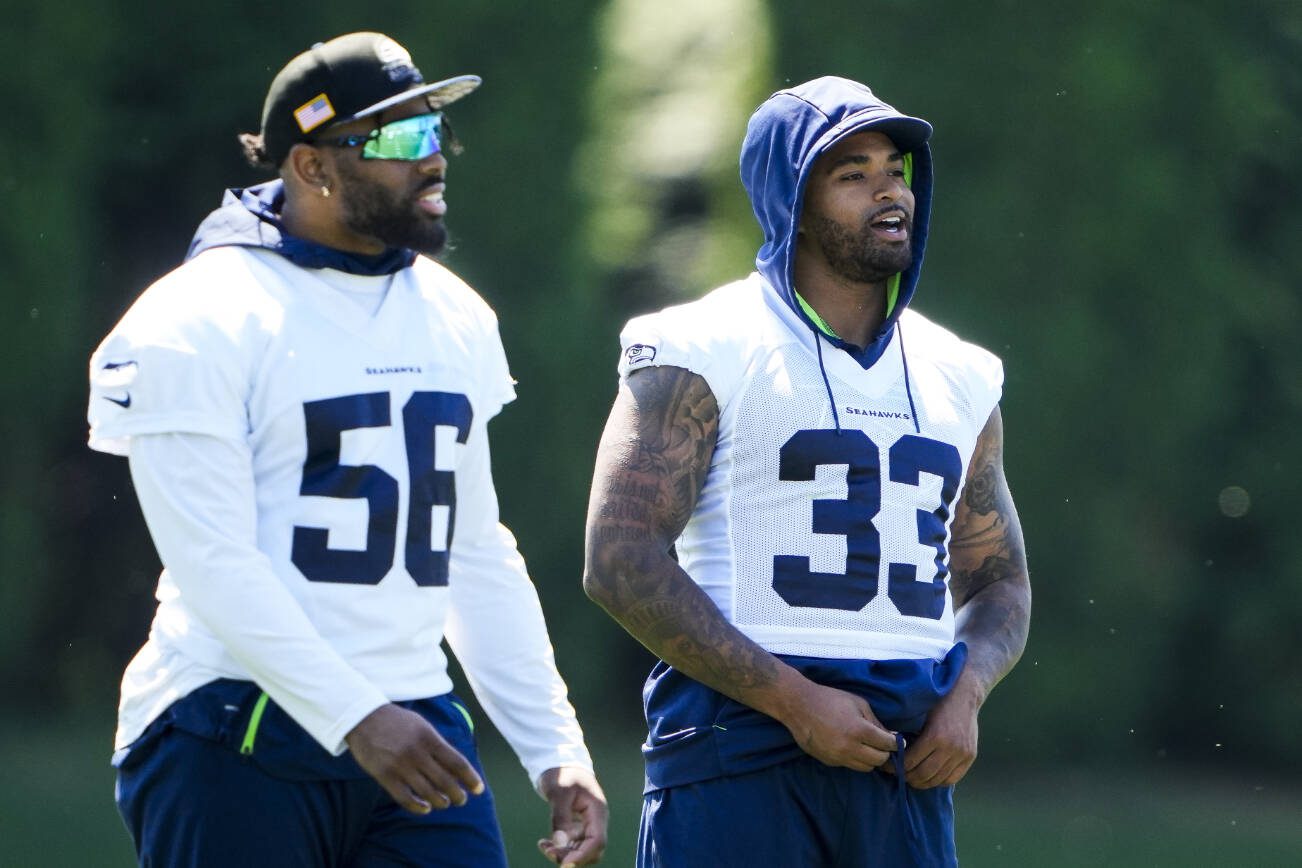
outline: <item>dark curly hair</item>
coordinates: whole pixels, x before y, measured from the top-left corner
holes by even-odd
[[[238,138],[244,157],[249,166],[255,169],[271,171],[275,171],[279,168],[271,161],[266,152],[263,135],[254,133],[240,133]]]

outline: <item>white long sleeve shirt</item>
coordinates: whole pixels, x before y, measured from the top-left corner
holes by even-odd
[[[511,534],[499,523],[485,424],[514,394],[492,311],[473,291],[444,268],[424,258],[391,279],[298,268],[272,252],[218,247],[195,258],[148,289],[99,347],[91,361],[91,448],[128,456],[142,508],[164,565],[151,635],[124,675],[116,745],[125,747],[170,703],[218,677],[253,680],[330,752],[341,753],[347,732],[383,702],[439,695],[452,689],[440,643],[445,634],[485,708],[534,781],[551,766],[592,764],[552,654],[537,596]],[[356,300],[369,294],[375,301],[365,310]]]

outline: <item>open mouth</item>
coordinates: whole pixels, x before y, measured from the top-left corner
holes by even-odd
[[[417,201],[422,210],[434,216],[442,216],[446,211],[446,204],[443,198],[443,190],[441,185],[421,196]]]
[[[883,217],[879,220],[874,220],[868,226],[877,237],[891,239],[891,241],[905,241],[909,236],[909,223],[901,213],[895,212]]]
[[[891,214],[880,219],[870,224],[872,229],[888,236],[902,238],[907,236],[907,224],[903,216],[896,214]]]

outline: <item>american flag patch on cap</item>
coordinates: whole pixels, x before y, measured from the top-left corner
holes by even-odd
[[[322,93],[292,112],[302,132],[306,133],[335,117],[336,113],[326,94]]]

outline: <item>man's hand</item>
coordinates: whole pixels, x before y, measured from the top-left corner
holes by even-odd
[[[583,768],[573,767],[558,767],[547,770],[540,778],[539,791],[550,804],[552,837],[538,840],[538,848],[549,860],[566,868],[596,864],[603,854],[606,844],[608,809],[604,794],[592,773]]]
[[[804,683],[799,690],[787,694],[794,698],[788,709],[774,715],[787,727],[802,750],[828,766],[842,766],[861,771],[870,771],[884,764],[897,746],[895,735],[880,724],[866,700],[848,692],[814,683],[798,676]]]
[[[881,726],[865,700],[845,692],[815,684],[746,636],[725,618],[713,601],[671,557],[670,550],[692,514],[709,471],[718,434],[719,408],[707,381],[699,375],[673,365],[635,370],[620,387],[599,447],[588,517],[584,586],[586,593],[650,650],[685,675],[783,723],[805,751],[826,764],[868,771],[882,764],[896,745],[894,735]]]
[[[376,709],[349,732],[345,740],[358,764],[379,783],[400,806],[415,814],[426,814],[432,810],[464,805],[468,799],[467,792],[478,796],[484,790],[483,782],[471,764],[457,751],[419,714],[390,703]]]
[[[981,703],[971,683],[960,676],[959,682],[932,710],[921,733],[907,748],[904,755],[905,779],[910,786],[921,789],[958,784],[976,760],[978,741],[978,713]],[[888,765],[882,768],[894,774],[893,768]]]
[[[963,778],[977,757],[979,710],[989,693],[1020,658],[1026,643],[1032,601],[1022,531],[1003,469],[1003,434],[1001,413],[996,406],[979,436],[967,473],[963,497],[956,507],[950,545],[951,563],[950,587],[955,609],[955,639],[968,645],[967,663],[952,691],[931,711],[922,732],[904,754],[906,782],[916,788],[953,785]]]

